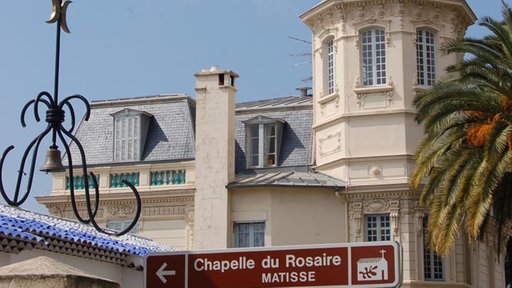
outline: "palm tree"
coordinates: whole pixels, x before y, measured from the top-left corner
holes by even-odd
[[[417,111],[416,120],[424,126],[425,135],[416,153],[417,166],[411,180],[412,187],[418,187],[424,183],[420,201],[428,210],[429,214],[427,240],[437,253],[444,255],[450,251],[457,236],[464,232],[472,239],[479,239],[491,228],[498,232],[498,241],[508,238],[507,230],[512,222],[512,10],[503,2],[503,22],[487,17],[482,18],[478,24],[490,30],[490,35],[482,39],[466,38],[446,44],[442,49],[446,54],[459,53],[466,56],[463,61],[448,68],[449,79],[437,83],[430,89],[416,96],[414,101]]]

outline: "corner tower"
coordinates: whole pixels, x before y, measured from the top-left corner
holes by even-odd
[[[416,94],[429,88],[436,80],[443,79],[446,67],[461,60],[462,55],[444,55],[438,52],[444,43],[464,37],[467,27],[475,22],[476,16],[464,0],[324,0],[301,16],[302,21],[312,30],[313,84],[313,158],[315,169],[347,182],[349,187],[341,194],[347,209],[346,221],[347,233],[350,242],[374,241],[400,241],[404,255],[403,279],[405,283],[429,281],[449,281],[472,284],[477,282],[472,277],[480,272],[479,268],[465,266],[476,254],[469,253],[463,240],[448,258],[440,258],[423,244],[425,214],[418,203],[420,191],[409,188],[409,179],[414,169],[416,148],[423,135],[423,130],[415,121],[416,112],[412,103]]]
[[[442,78],[446,67],[461,59],[454,55],[441,55],[438,51],[444,42],[463,37],[468,26],[477,19],[464,0],[404,0],[400,1],[392,0],[371,1],[367,0],[326,0],[317,5],[300,17],[313,32],[314,133],[315,147],[314,159],[318,170],[349,182],[351,186],[407,183],[414,164],[413,156],[422,133],[421,129],[414,121],[415,113],[412,101],[416,93],[430,87],[435,80]]]

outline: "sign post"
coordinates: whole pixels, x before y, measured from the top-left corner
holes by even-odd
[[[230,249],[219,251],[190,251],[148,255],[145,259],[145,268],[144,287],[159,288],[232,287],[244,288],[269,287],[333,286],[340,287],[370,287],[391,288],[398,287],[401,283],[401,251],[398,242],[366,242],[345,244],[306,246],[241,249]]]

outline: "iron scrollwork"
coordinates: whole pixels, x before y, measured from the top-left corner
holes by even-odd
[[[51,16],[47,23],[57,23],[56,50],[54,89],[53,95],[46,91],[39,93],[35,99],[31,100],[23,107],[20,119],[22,126],[26,128],[25,115],[32,105],[35,121],[40,122],[39,106],[43,105],[47,108],[45,120],[48,124],[43,132],[30,142],[21,159],[14,195],[10,197],[4,189],[2,173],[6,156],[15,146],[9,146],[3,153],[0,159],[0,194],[8,205],[19,207],[27,200],[32,188],[35,166],[40,144],[45,137],[51,134],[51,151],[58,151],[57,141],[62,144],[67,156],[69,179],[74,179],[73,170],[73,159],[70,148],[65,136],[69,138],[69,143],[74,143],[78,149],[81,162],[80,166],[84,181],[84,192],[87,214],[84,218],[78,211],[74,185],[69,185],[70,191],[71,205],[75,216],[80,222],[93,225],[98,231],[110,235],[122,235],[128,233],[136,224],[141,214],[141,198],[135,186],[127,180],[121,181],[132,190],[136,201],[136,208],[133,220],[123,231],[117,232],[110,231],[99,226],[95,218],[99,209],[100,191],[95,175],[91,172],[88,173],[85,152],[81,143],[73,134],[76,118],[74,109],[71,103],[73,99],[80,101],[85,105],[85,112],[84,121],[88,121],[90,114],[90,106],[88,100],[81,95],[76,94],[65,98],[59,102],[58,97],[60,53],[60,35],[61,29],[68,34],[69,30],[65,17],[67,9],[71,1],[52,0],[53,7]],[[24,176],[28,176],[25,192],[20,196],[21,185]],[[65,118],[65,111],[69,112],[71,120],[69,127],[64,126]],[[30,153],[31,157],[28,174],[24,173]],[[59,151],[57,155],[61,156]],[[93,191],[91,196],[91,187]]]

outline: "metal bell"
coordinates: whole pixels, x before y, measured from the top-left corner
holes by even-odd
[[[65,171],[65,168],[62,164],[61,159],[61,152],[55,147],[50,147],[48,151],[47,149],[46,155],[46,159],[43,165],[40,169],[40,171],[48,173],[49,172],[61,172]]]

